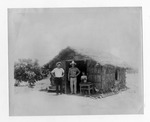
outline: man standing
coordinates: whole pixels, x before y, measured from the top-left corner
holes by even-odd
[[[54,78],[54,79],[56,86],[56,94],[58,95],[60,91],[60,95],[61,93],[62,95],[62,79],[64,75],[64,71],[62,67],[61,69],[61,62],[57,62],[56,65],[57,67],[52,70],[52,72],[51,72]],[[59,89],[60,86],[60,90]]]
[[[73,67],[69,68],[68,77],[69,81],[70,79],[70,84],[71,94],[75,93],[76,95],[77,91],[77,77],[80,73],[80,71],[76,66],[75,68],[76,63],[73,61],[69,64]]]

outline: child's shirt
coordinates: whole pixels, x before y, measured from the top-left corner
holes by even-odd
[[[81,81],[84,82],[88,81],[87,80],[87,76],[86,75],[82,75],[81,77]]]

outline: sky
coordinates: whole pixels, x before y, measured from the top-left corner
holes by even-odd
[[[132,66],[137,68],[141,65],[142,51],[142,17],[141,8],[139,7],[129,8],[126,7],[122,8],[54,8],[22,9],[8,9],[8,35],[9,53],[9,57],[12,61],[16,61],[20,58],[25,58],[38,59],[41,66],[53,58],[62,49],[68,46],[74,46],[82,48],[90,48],[96,50],[110,53],[118,57]]]

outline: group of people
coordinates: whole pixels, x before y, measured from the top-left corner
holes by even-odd
[[[59,93],[62,94],[63,88],[62,80],[65,74],[65,72],[63,68],[61,68],[61,64],[62,66],[61,62],[57,62],[56,64],[56,68],[54,68],[51,72],[52,76],[53,75],[56,86],[56,94],[58,95]],[[75,65],[77,64],[73,61],[70,63],[71,67],[69,68],[68,75],[68,79],[70,82],[70,86],[71,94],[76,94],[77,92],[77,77],[79,76],[80,72],[80,71]],[[85,72],[82,72],[81,80],[82,82],[86,82],[87,80],[87,75],[86,77]]]

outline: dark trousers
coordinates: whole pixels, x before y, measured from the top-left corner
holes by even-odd
[[[56,76],[55,80],[56,88],[56,92],[58,95],[59,92],[62,93],[62,78],[57,78]],[[59,89],[60,86],[60,91]]]

